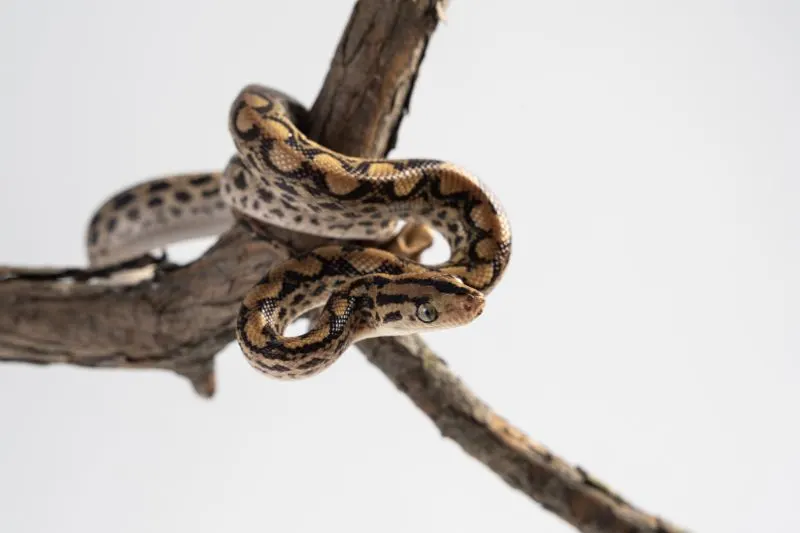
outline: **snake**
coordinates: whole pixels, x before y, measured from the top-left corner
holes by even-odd
[[[248,85],[242,89],[229,109],[228,127],[237,150],[221,172],[199,172],[159,177],[122,190],[104,202],[93,215],[85,232],[89,264],[98,267],[114,264],[185,239],[217,234],[230,228],[239,216],[303,233],[336,239],[333,243],[295,254],[273,267],[244,295],[235,324],[236,339],[250,366],[269,376],[289,381],[314,375],[332,365],[352,343],[371,337],[404,335],[461,326],[473,321],[483,312],[487,296],[501,280],[511,256],[511,232],[508,218],[496,197],[479,179],[453,163],[430,159],[374,159],[346,156],[316,142],[304,134],[309,112],[295,99],[277,90],[259,85]],[[424,224],[441,234],[451,249],[449,258],[441,264],[427,265],[373,245],[395,236],[400,224],[412,222]],[[317,316],[304,334],[285,336],[288,325],[313,309]]]

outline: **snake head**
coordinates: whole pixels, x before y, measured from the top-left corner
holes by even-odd
[[[379,282],[375,283],[376,291],[374,298],[377,321],[376,327],[368,332],[364,332],[366,337],[399,335],[403,335],[430,330],[451,328],[467,324],[479,316],[484,309],[485,299],[482,293],[466,285],[456,277],[436,272],[424,273],[417,273],[383,277]]]

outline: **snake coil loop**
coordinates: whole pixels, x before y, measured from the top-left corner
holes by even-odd
[[[419,159],[391,160],[354,158],[337,153],[310,140],[300,129],[305,112],[298,103],[278,91],[254,85],[243,88],[231,107],[229,126],[237,151],[223,172],[174,176],[143,183],[116,194],[97,211],[87,230],[88,253],[92,265],[107,265],[183,239],[218,233],[232,225],[231,209],[257,220],[301,232],[340,239],[384,241],[396,233],[399,220],[412,220],[429,225],[446,238],[452,254],[446,263],[431,266],[400,257],[385,250],[351,244],[328,245],[294,257],[272,268],[244,297],[236,327],[237,340],[252,367],[280,379],[295,379],[315,374],[332,364],[352,342],[368,337],[407,334],[462,325],[474,320],[483,310],[486,295],[499,283],[511,254],[510,226],[501,206],[484,185],[462,169],[447,162]],[[308,333],[295,337],[283,336],[286,326],[309,310],[323,308]]]

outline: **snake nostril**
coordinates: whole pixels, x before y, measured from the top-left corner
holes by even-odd
[[[483,312],[484,306],[484,301],[478,297],[472,296],[468,296],[466,300],[463,304],[463,308],[466,313],[474,314],[475,316],[479,316]]]
[[[463,308],[466,313],[471,313],[476,309],[480,313],[482,306],[480,301],[475,297],[469,294],[463,304]]]

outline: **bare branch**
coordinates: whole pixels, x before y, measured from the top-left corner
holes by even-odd
[[[233,340],[233,323],[243,295],[273,263],[288,253],[318,245],[322,240],[262,225],[258,229],[273,238],[271,243],[256,237],[248,224],[240,222],[198,260],[182,268],[145,258],[107,271],[0,268],[0,360],[40,364],[61,363],[92,367],[166,368],[188,378],[198,393],[209,398],[214,392],[213,360],[216,353]],[[518,489],[583,532],[678,532],[677,528],[636,509],[581,469],[572,467],[507,423],[474,395],[417,336],[372,339],[358,344],[359,349],[437,425],[441,432]],[[428,42],[444,12],[444,0],[362,0],[357,3],[307,124],[312,137],[333,148],[352,155],[382,156],[392,149]],[[411,255],[430,243],[411,228],[401,237],[410,241]],[[408,242],[398,240],[388,246],[396,251],[409,251]]]
[[[521,491],[581,531],[597,533],[647,532],[656,533],[679,533],[681,529],[635,508],[583,469],[570,465],[503,419],[478,398],[446,367],[446,363],[437,356],[417,336],[372,339],[359,343],[359,347],[378,368],[430,418],[444,436],[456,442],[470,455],[485,464],[511,486]]]

